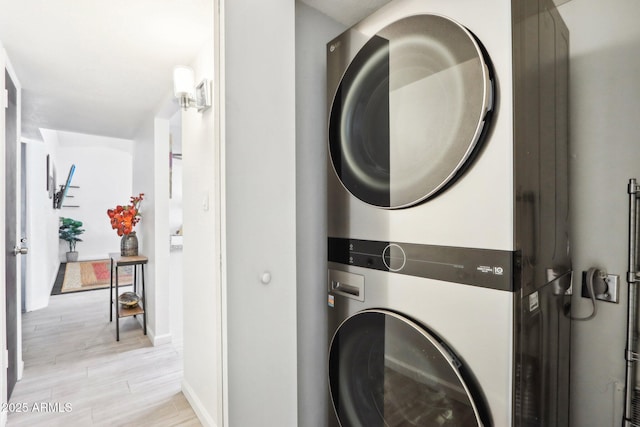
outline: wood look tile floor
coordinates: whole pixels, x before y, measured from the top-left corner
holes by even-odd
[[[23,314],[22,318],[24,371],[22,380],[17,383],[10,400],[14,410],[23,409],[27,412],[9,412],[7,426],[66,426],[202,426],[181,391],[182,369],[182,350],[180,345],[168,344],[153,347],[136,318],[122,318],[120,326],[120,342],[116,341],[115,322],[109,322],[108,301],[108,289],[52,296],[47,308]]]

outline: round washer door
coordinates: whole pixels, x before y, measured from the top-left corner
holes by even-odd
[[[464,379],[460,362],[432,335],[417,324],[392,312],[381,310],[366,310],[356,314],[344,321],[335,334],[331,343],[329,359],[329,380],[332,403],[337,417],[342,427],[365,426],[369,427],[448,426],[486,426],[485,415]]]
[[[329,120],[329,147],[332,164],[339,179],[348,191],[364,202],[381,208],[399,208],[411,206],[434,196],[449,186],[466,169],[488,129],[494,97],[488,57],[472,33],[456,22],[438,15],[416,15],[396,21],[375,34],[356,54],[344,73],[333,99]]]

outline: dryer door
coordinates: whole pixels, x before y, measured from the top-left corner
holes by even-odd
[[[467,167],[487,129],[493,102],[493,89],[488,58],[474,36],[464,27],[445,17],[434,15],[416,15],[395,22],[380,31],[366,42],[347,66],[337,88],[330,108],[329,127],[329,145],[332,164],[339,179],[347,190],[365,203],[384,208],[398,208],[410,206],[434,196],[452,183]],[[331,44],[328,55],[329,69],[339,68],[331,61],[342,61],[340,50],[347,49],[347,40]]]
[[[361,426],[373,427],[416,426],[476,426],[489,425],[477,392],[472,392],[461,364],[441,342],[419,325],[392,312],[381,310],[366,310],[356,314],[344,321],[335,334],[330,347],[329,376],[331,397],[335,412],[342,427]]]

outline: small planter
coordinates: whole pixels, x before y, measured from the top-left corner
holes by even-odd
[[[76,250],[76,243],[83,241],[78,237],[86,231],[80,227],[84,224],[80,221],[70,218],[60,217],[59,234],[59,238],[67,242],[69,250],[66,254],[67,262],[77,262],[78,258],[78,253]]]

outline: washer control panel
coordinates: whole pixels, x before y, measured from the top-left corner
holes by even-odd
[[[382,255],[382,260],[385,266],[390,271],[395,272],[399,272],[405,267],[406,263],[406,254],[400,245],[395,243],[391,243],[384,248]]]
[[[509,291],[515,291],[515,252],[486,249],[468,248],[416,244],[397,242],[388,242],[330,237],[328,243],[328,261],[400,274],[415,276]]]

